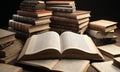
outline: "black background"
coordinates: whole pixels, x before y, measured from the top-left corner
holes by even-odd
[[[119,9],[120,11],[118,4],[119,6],[119,2],[118,1],[120,0],[75,0],[76,6],[77,9],[80,10],[87,10],[91,11],[91,14],[90,21],[101,19],[105,19],[114,21],[118,22],[118,28],[119,26],[120,19],[119,12],[120,14]],[[8,0],[10,1],[5,0],[1,2],[0,3],[0,10],[1,8],[0,13],[0,26],[1,28],[8,27],[8,23],[9,19],[11,19],[13,14],[17,13],[16,12],[19,8],[20,3],[24,0]]]

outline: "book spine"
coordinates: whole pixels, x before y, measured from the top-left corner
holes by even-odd
[[[14,20],[9,20],[9,26],[16,30],[24,32],[29,33],[29,28],[33,25],[22,23],[23,22],[12,21]]]
[[[72,13],[76,11],[76,8],[70,8],[58,7],[46,7],[47,10],[51,10],[57,12],[61,12]]]
[[[91,29],[100,31],[105,32],[105,27],[92,24],[89,24],[89,28]]]
[[[18,10],[17,13],[18,15],[30,17],[37,17],[39,16],[35,13],[26,11],[20,10]]]
[[[20,5],[20,9],[22,10],[33,11],[41,9],[45,9],[45,3],[44,2],[34,1],[23,1]]]
[[[56,16],[64,17],[68,18],[77,19],[77,16],[72,14],[73,13],[67,13],[57,12],[53,12],[53,15]]]
[[[34,25],[35,25],[35,18],[22,16],[14,14],[12,18],[14,20],[20,22],[28,23]]]
[[[78,21],[78,20],[71,19],[62,17],[54,16],[52,16],[51,19],[51,21],[55,22],[54,21],[67,23],[78,24],[79,24]]]

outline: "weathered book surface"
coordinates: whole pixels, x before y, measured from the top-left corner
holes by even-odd
[[[104,54],[112,58],[117,57],[119,57],[120,55],[120,47],[113,44],[108,44],[110,45],[98,46],[98,49]]]
[[[20,67],[8,64],[5,64],[1,63],[0,66],[0,72],[23,72],[23,69]]]
[[[50,70],[51,71],[67,72],[86,72],[90,64],[90,61],[88,60],[79,60],[69,59],[65,59],[59,60],[57,59],[53,60],[55,59],[51,60],[36,60],[22,61],[18,62],[26,65],[28,65],[42,68],[46,69],[45,68]]]
[[[83,23],[90,20],[88,19],[90,18],[86,18],[78,20],[68,18],[56,16],[52,16],[51,19],[52,22],[56,21],[59,22],[70,23],[75,24],[79,24]]]
[[[68,18],[77,19],[81,19],[90,17],[90,11],[78,10],[76,10],[76,11],[72,13],[68,13],[58,12],[53,12],[53,15],[56,16],[64,17]]]
[[[22,1],[20,4],[20,8],[21,10],[30,11],[34,11],[38,10],[45,9],[45,5],[44,1]]]
[[[0,58],[0,62],[3,63],[8,63],[16,59],[18,56],[22,48],[23,44],[20,40],[15,40],[15,42],[11,45],[3,50],[0,50],[0,56],[4,56],[4,58]]]
[[[46,4],[49,5],[74,5],[75,3],[75,1],[46,1]]]
[[[113,58],[113,65],[119,68],[120,68],[120,57],[115,57],[117,58]]]
[[[8,42],[13,41],[16,39],[15,36],[15,32],[12,32],[8,30],[2,29],[0,29],[0,45],[4,44]]]
[[[43,30],[49,29],[49,24],[39,25],[33,25],[26,23],[16,21],[12,20],[9,20],[9,27],[11,27],[16,30],[27,33],[31,33]]]
[[[67,27],[72,28],[80,29],[86,26],[88,26],[89,21],[84,22],[80,24],[76,24],[68,23],[61,22],[53,21],[54,22],[50,23],[50,27],[52,25],[59,26],[57,25],[63,26],[67,28]]]
[[[117,22],[106,20],[96,20],[98,21],[93,21],[89,23],[89,28],[92,29],[99,31],[106,32],[108,32],[117,28],[116,23],[117,25]]]
[[[120,72],[120,69],[116,67],[113,65],[112,66],[113,62],[114,61],[107,61],[105,62],[97,62],[90,64],[99,72]]]
[[[51,16],[47,16],[38,18],[29,17],[17,15],[18,14],[13,14],[12,19],[19,22],[28,23],[34,25],[39,25],[48,24],[52,22],[50,20]]]
[[[22,16],[33,17],[38,17],[51,16],[52,15],[52,11],[46,10],[38,10],[34,12],[32,12],[21,10],[17,10],[17,14]]]
[[[86,72],[90,64],[89,65],[89,60],[73,60],[75,59],[71,60],[73,59],[69,60],[63,59],[64,60],[60,60],[53,68],[53,70],[57,71],[66,72]]]
[[[51,10],[55,12],[61,12],[72,13],[76,11],[76,8],[71,8],[59,7],[46,7],[47,10]]]
[[[114,32],[104,32],[93,30],[89,29],[88,31],[89,35],[90,35],[95,38],[98,39],[111,38],[116,38],[118,36],[115,36]]]
[[[14,42],[15,41],[11,41],[3,44],[0,44],[0,50],[4,49],[13,44]]]
[[[60,61],[57,59],[52,59],[48,60],[35,60],[21,61],[17,62],[20,64],[32,66],[37,67],[48,70],[52,70],[52,68]]]
[[[47,32],[42,34],[36,35],[34,35],[27,40],[21,53],[18,59],[18,60],[22,60],[37,59],[59,59],[63,58],[68,59],[81,59],[98,60],[104,60],[104,58],[95,45],[90,37],[86,35],[82,35],[71,32],[68,31],[61,34],[61,36],[59,36],[59,34],[53,31],[49,31],[51,32]]]
[[[58,5],[60,4],[56,5],[48,5],[50,4],[46,5],[46,7],[60,7],[71,8],[76,8],[75,4],[71,5]]]

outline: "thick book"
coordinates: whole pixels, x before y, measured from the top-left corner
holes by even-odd
[[[46,69],[47,70],[55,72],[86,72],[90,64],[90,61],[88,60],[79,60],[69,59],[65,59],[59,60],[57,59],[53,60],[55,59],[51,60],[36,60],[22,61],[19,62],[20,64],[32,66]]]
[[[68,13],[58,12],[53,12],[53,15],[56,16],[64,17],[68,18],[77,19],[81,19],[90,17],[90,11],[78,10],[76,10],[76,11],[72,13]]]
[[[46,10],[38,10],[34,12],[32,12],[21,10],[17,10],[17,14],[22,16],[33,17],[38,17],[51,16],[52,15],[52,11]]]
[[[61,37],[57,32],[51,31],[41,34],[37,35],[34,35],[27,40],[21,53],[18,58],[18,60],[22,60],[37,59],[81,59],[98,60],[104,60],[104,58],[100,52],[97,48],[94,43],[90,37],[86,35],[82,35],[78,34],[68,31],[65,32],[61,34]]]
[[[46,5],[46,7],[60,7],[71,8],[75,8],[77,7],[73,4],[74,5]]]
[[[114,32],[103,32],[90,29],[88,31],[89,35],[97,39],[112,38],[116,38],[117,37]]]
[[[22,1],[20,4],[20,8],[21,10],[30,11],[42,10],[45,9],[45,5],[44,1]]]
[[[113,65],[119,68],[120,68],[120,57],[115,57],[117,58],[113,58]]]
[[[46,7],[47,10],[51,10],[55,12],[63,12],[68,13],[72,13],[76,11],[76,8],[71,8],[59,7]]]
[[[120,47],[114,44],[110,44],[108,45],[98,46],[98,48],[101,52],[107,56],[112,58],[117,57],[119,57],[120,55]]]
[[[91,64],[98,72],[120,72],[120,69],[116,67],[113,65],[112,66],[113,62],[114,61],[107,61],[105,62],[95,62]]]
[[[51,19],[52,22],[56,21],[59,22],[69,23],[76,24],[81,24],[87,21],[89,21],[89,18],[86,18],[77,20],[68,18],[57,16],[52,16]]]
[[[75,5],[75,1],[46,1],[46,5]]]
[[[14,32],[7,30],[4,29],[0,29],[0,46],[11,41],[14,41],[16,39],[15,36],[15,32]]]
[[[23,72],[23,68],[18,66],[7,64],[5,64],[1,63],[0,66],[0,72]]]
[[[93,21],[89,23],[89,28],[95,30],[104,32],[108,32],[117,28],[116,23],[117,25],[117,22],[106,20],[100,19],[102,20]]]
[[[38,18],[29,17],[23,16],[21,16],[17,14],[13,14],[12,19],[19,22],[28,23],[32,25],[39,25],[48,24],[52,22],[50,20],[51,16],[47,16]]]
[[[39,25],[33,25],[26,23],[16,21],[12,20],[9,20],[9,27],[11,27],[16,30],[27,33],[31,33],[36,32],[43,30],[49,29],[49,24]]]

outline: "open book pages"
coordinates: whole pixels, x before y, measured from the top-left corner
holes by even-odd
[[[61,34],[61,37],[57,32],[51,31],[41,34],[37,35],[34,35],[28,39],[18,59],[18,60],[22,58],[23,59],[51,59],[56,58],[58,59],[65,58],[82,59],[87,59],[98,60],[102,60],[104,59],[102,55],[97,48],[90,37],[86,35],[82,35],[68,31],[65,32]]]
[[[120,47],[114,44],[108,44],[110,45],[98,46],[98,48],[101,52],[107,56],[112,57],[110,58],[119,57],[120,55]]]
[[[99,72],[120,72],[120,69],[116,67],[113,65],[112,66],[113,62],[114,61],[107,61],[105,62],[97,62],[90,64]]]
[[[55,71],[60,72],[86,72],[90,64],[90,61],[88,60],[80,60],[76,59],[78,60],[74,59],[64,59],[60,60],[56,59],[53,59],[49,60],[35,60],[21,61],[19,63],[23,64],[37,67],[51,71],[53,71],[57,72]]]
[[[113,59],[113,65],[119,68],[120,68],[120,57],[117,57]]]

